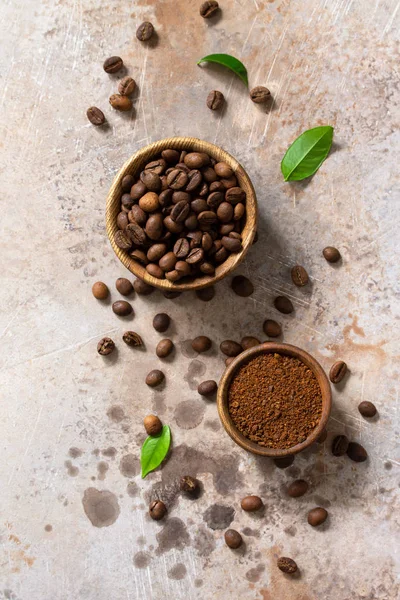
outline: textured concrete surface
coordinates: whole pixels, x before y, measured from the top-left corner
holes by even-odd
[[[267,600],[393,600],[398,597],[398,455],[399,233],[399,3],[395,0],[222,1],[223,15],[209,23],[198,16],[199,1],[2,0],[1,7],[1,164],[0,429],[1,433],[0,598],[11,600],[136,600],[236,598]],[[193,135],[218,143],[242,161],[257,188],[261,216],[260,237],[240,271],[249,274],[257,287],[252,299],[235,298],[227,281],[219,285],[213,302],[205,304],[191,294],[170,302],[157,292],[148,298],[133,298],[135,316],[126,323],[90,295],[91,284],[99,278],[111,285],[125,271],[114,257],[104,233],[104,206],[108,187],[122,162],[143,144],[173,134]],[[327,442],[296,458],[294,465],[285,471],[239,450],[221,429],[214,402],[200,400],[195,389],[199,380],[220,377],[224,363],[217,349],[221,339],[262,334],[263,319],[278,316],[284,327],[284,340],[308,349],[327,370],[336,357],[347,361],[352,374],[336,389]],[[316,176],[306,184],[284,184],[278,165],[289,143],[303,130],[326,122],[335,126],[335,149]],[[140,480],[138,456],[143,438],[141,418],[153,409],[171,426],[174,440],[171,456],[164,468]],[[268,113],[249,102],[242,82],[221,69],[196,67],[197,58],[218,50],[236,55],[248,66],[251,85],[268,84],[276,101]],[[167,381],[162,391],[150,391],[144,384],[145,373],[161,364],[154,352],[159,335],[151,327],[152,315],[162,310],[172,315],[176,354],[163,365]],[[139,87],[133,114],[116,114],[107,103],[119,77],[105,75],[101,66],[105,56],[119,53]],[[361,465],[330,455],[330,441],[339,431],[366,445],[369,461]],[[182,471],[200,476],[205,489],[196,503],[177,497],[176,479]],[[166,522],[152,523],[146,515],[148,499],[157,495],[167,500],[171,511]],[[135,27],[145,18],[153,21],[158,33],[158,45],[146,47],[135,40]],[[267,507],[262,517],[242,513],[238,502],[247,493],[260,493]],[[223,545],[223,530],[230,522],[245,535],[246,549],[234,553]],[[284,485],[298,475],[312,482],[310,494],[296,501],[285,496]],[[199,357],[190,352],[187,340],[200,333],[210,334],[216,345],[209,355]],[[301,578],[289,579],[275,568],[276,555],[293,556],[301,568]],[[294,289],[288,273],[294,263],[305,264],[313,282],[305,289]],[[315,505],[327,506],[331,517],[321,529],[312,529],[306,522],[306,512]],[[212,114],[204,105],[208,90],[218,88],[228,97],[223,114]],[[128,325],[143,336],[147,348],[142,353],[123,346],[120,335]],[[86,121],[85,109],[95,103],[105,111],[110,127],[97,130]],[[295,315],[282,318],[271,306],[277,292],[289,294],[295,305]],[[107,361],[96,354],[96,343],[106,333],[117,341],[118,354]],[[376,402],[380,418],[367,423],[356,410],[361,398]],[[328,243],[339,246],[344,261],[335,267],[325,263],[320,251]]]

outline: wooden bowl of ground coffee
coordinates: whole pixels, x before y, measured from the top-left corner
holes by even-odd
[[[331,410],[331,390],[327,376],[317,361],[305,351],[292,345],[267,342],[241,353],[227,368],[221,380],[218,391],[218,408],[220,419],[227,432],[236,443],[246,450],[259,455],[273,457],[282,457],[300,452],[317,440],[326,426]]]
[[[191,137],[174,137],[155,142],[139,150],[124,164],[116,176],[107,196],[106,217],[107,233],[114,251],[121,262],[136,276],[151,285],[166,291],[181,291],[202,289],[214,284],[228,275],[242,262],[255,237],[257,221],[257,205],[255,192],[249,176],[237,160],[228,153],[214,144]],[[137,199],[137,184],[132,187],[129,194],[124,186],[129,179],[137,181],[141,171],[158,162],[167,162],[163,157],[167,153],[183,157],[189,153],[199,153],[212,161],[209,167],[189,172],[205,179],[192,189],[192,179],[181,189],[176,188],[181,195],[186,197],[192,195],[196,201],[206,205],[197,219],[194,202],[188,203],[193,211],[188,216],[194,218],[196,229],[190,231],[186,220],[181,224],[179,215],[168,212],[174,205],[166,204],[160,196],[174,189],[146,194],[161,205],[157,208],[148,207],[150,214],[147,221],[139,223],[138,208],[141,218],[147,216],[139,208],[144,198]],[[161,216],[164,220],[163,231],[158,233],[172,236],[168,240],[158,239],[148,231],[148,223]],[[213,175],[219,180],[213,169],[214,163],[221,165],[232,174],[230,178],[217,181],[209,179]],[[190,247],[195,256],[190,257],[175,248],[176,237],[183,237],[182,244]],[[213,247],[207,247],[208,240],[203,239],[200,246],[194,238],[198,232],[208,239],[215,234]],[[119,211],[130,208],[130,204],[124,204],[125,198],[132,198],[133,210],[125,216]],[[151,243],[158,248],[166,246],[165,254],[154,256],[155,248],[148,250]],[[210,219],[210,211],[215,210],[215,223],[200,222],[201,218]],[[226,188],[209,198],[214,186],[220,184]],[[205,196],[195,198],[203,193],[200,183],[206,187]],[[177,260],[181,262],[179,270],[173,266]],[[171,182],[170,187],[176,186],[180,182]],[[240,200],[238,193],[244,196],[246,200]],[[170,167],[166,172],[172,168],[168,161],[165,167]],[[124,239],[125,232],[131,240]],[[216,249],[222,250],[219,257]],[[188,272],[182,271],[183,267],[187,267]],[[223,198],[222,206],[218,196]],[[180,204],[186,204],[182,198]],[[165,176],[160,171],[161,179]],[[179,223],[171,223],[171,219]],[[136,239],[140,235],[144,239]]]

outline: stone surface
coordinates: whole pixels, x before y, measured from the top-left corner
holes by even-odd
[[[116,600],[203,599],[382,600],[398,597],[395,530],[399,517],[395,434],[398,428],[399,259],[399,124],[399,6],[397,0],[368,3],[357,0],[221,1],[221,14],[206,22],[198,15],[199,0],[121,2],[12,0],[2,3],[0,71],[1,82],[0,143],[2,148],[1,189],[0,387],[2,394],[0,418],[1,446],[0,598],[19,600]],[[124,322],[112,313],[110,302],[118,299],[113,282],[127,273],[115,258],[105,235],[104,210],[106,193],[118,168],[134,152],[147,143],[171,135],[194,135],[219,144],[242,161],[257,189],[260,211],[259,240],[238,272],[251,278],[256,288],[251,298],[235,297],[227,280],[217,286],[215,298],[207,305],[190,293],[172,301],[157,293],[132,299],[135,315]],[[327,441],[303,454],[285,471],[239,450],[219,426],[215,403],[203,403],[195,388],[204,379],[219,379],[225,363],[216,350],[222,340],[261,335],[266,317],[283,323],[284,340],[309,350],[327,371],[336,359],[346,360],[351,374],[333,390],[334,404]],[[334,150],[311,182],[284,184],[279,163],[290,142],[306,128],[328,123],[335,126]],[[174,443],[171,458],[162,469],[141,480],[137,458],[145,436],[141,419],[151,411],[171,425]],[[195,65],[200,57],[213,52],[229,52],[248,65],[250,86],[267,85],[275,101],[270,107],[253,105],[241,81],[220,67]],[[154,352],[160,336],[150,326],[156,312],[169,312],[173,321],[172,338],[178,351],[162,365],[167,383],[161,391],[146,388],[145,374],[161,365]],[[331,439],[340,432],[366,446],[370,459],[359,466],[330,454]],[[231,514],[235,509],[231,526],[244,533],[245,549],[238,554],[224,547],[222,530],[211,528],[203,515]],[[107,101],[126,73],[137,81],[133,112],[118,114]],[[183,473],[199,477],[205,489],[197,501],[180,498],[176,482]],[[267,508],[260,518],[240,511],[240,499],[251,492],[261,496]],[[147,504],[153,497],[163,498],[170,508],[166,522],[149,522]],[[314,506],[329,507],[330,522],[315,531],[306,524],[306,513]],[[302,577],[288,581],[276,568],[277,556],[291,556],[298,564]],[[191,351],[189,340],[200,333],[212,337],[215,350],[198,357]],[[283,488],[299,476],[310,482],[310,491],[300,499],[288,499]],[[148,46],[137,41],[134,31],[144,19],[153,22],[158,38]],[[211,88],[222,90],[228,102],[221,113],[207,110],[206,97]],[[101,64],[109,55],[121,55],[127,68],[122,74],[105,75]],[[312,283],[301,290],[291,284],[290,269],[296,264],[304,265]],[[95,129],[86,119],[86,109],[94,104],[104,111],[109,126]],[[282,293],[292,299],[296,312],[286,318],[273,308],[273,298]],[[120,338],[125,329],[136,330],[145,342],[145,352],[127,347]],[[91,286],[97,279],[106,282],[112,293],[105,305],[92,298]],[[97,355],[96,344],[105,334],[115,340],[118,351],[108,358]],[[374,401],[380,416],[366,423],[356,409],[362,399]],[[326,245],[338,246],[344,260],[336,265],[327,264],[321,253]]]

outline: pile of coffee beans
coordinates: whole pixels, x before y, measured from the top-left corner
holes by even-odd
[[[218,162],[207,154],[200,152],[179,152],[174,149],[164,149],[161,154],[145,165],[138,178],[126,175],[122,180],[121,210],[117,217],[118,230],[114,237],[116,245],[129,253],[132,258],[144,266],[149,274],[159,279],[166,278],[173,283],[185,278],[206,275],[213,276],[216,268],[232,254],[242,251],[242,232],[246,210],[246,192],[240,185],[231,167],[226,162]]]

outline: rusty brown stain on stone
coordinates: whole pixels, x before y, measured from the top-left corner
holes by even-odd
[[[167,573],[167,574],[170,579],[177,580],[181,580],[185,578],[187,573],[187,569],[183,563],[178,563],[172,567]]]
[[[64,462],[64,464],[67,470],[69,476],[70,475],[72,477],[76,477],[79,473],[79,468],[73,465],[71,461],[69,460],[68,460]]]
[[[155,553],[159,555],[174,549],[181,550],[190,545],[190,537],[185,524],[182,520],[176,517],[170,517],[167,521],[163,528],[156,535],[158,546]]]
[[[89,488],[85,490],[82,501],[84,512],[94,527],[106,527],[112,525],[117,519],[120,513],[120,507],[116,495],[106,489],[101,491],[94,488]]]
[[[176,407],[174,413],[174,418],[178,426],[183,429],[194,429],[202,422],[206,407],[204,401],[196,400],[187,400],[179,403]]]
[[[71,447],[68,453],[71,458],[79,458],[81,455],[82,457],[83,452],[82,450],[76,447]]]
[[[216,530],[223,529],[227,529],[233,520],[235,513],[235,509],[231,506],[224,505],[216,503],[207,508],[207,509],[203,515],[204,520],[210,529]]]
[[[114,422],[118,423],[122,421],[125,417],[125,413],[123,407],[119,405],[112,405],[107,412],[107,416]]]
[[[106,474],[109,468],[109,465],[104,461],[100,461],[97,465],[98,476],[96,477],[100,480],[104,480],[106,476]]]
[[[119,465],[119,469],[121,473],[124,477],[132,478],[138,474],[140,470],[140,466],[139,459],[133,454],[130,453],[123,456],[120,461]]]
[[[150,554],[144,551],[139,551],[134,555],[133,559],[133,563],[136,568],[140,569],[144,569],[148,567],[151,561],[151,557]]]
[[[116,448],[112,447],[107,447],[109,448],[104,449],[101,451],[102,455],[107,457],[110,458],[115,458],[117,452]]]

